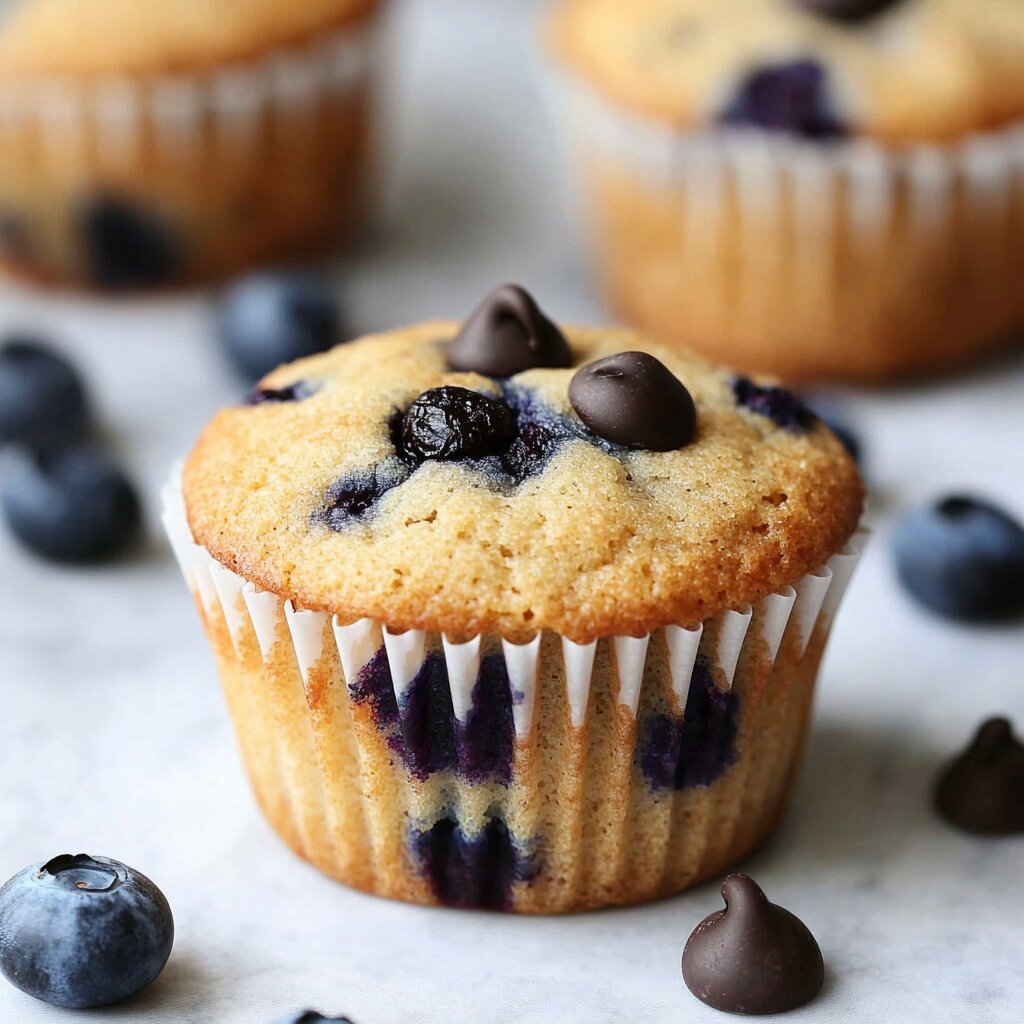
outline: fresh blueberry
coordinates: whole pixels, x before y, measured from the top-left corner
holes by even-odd
[[[778,426],[795,431],[802,431],[812,429],[817,417],[793,392],[779,386],[759,386],[748,378],[740,376],[733,380],[733,392],[737,404],[753,412],[771,419]]]
[[[948,618],[967,620],[988,620],[1005,617],[1024,610],[1024,528],[1006,513],[990,504],[966,496],[952,496],[906,516],[897,528],[894,542],[897,573],[904,587],[927,608]]]
[[[81,378],[71,364],[54,350],[32,338],[13,337],[0,344],[0,443],[14,442],[38,445],[80,441],[87,427],[88,414],[86,393]]]
[[[247,405],[277,404],[298,402],[310,397],[316,393],[316,387],[304,380],[300,380],[280,388],[256,388],[248,395]]]
[[[82,854],[58,856],[44,865],[26,868],[0,888],[0,971],[11,983],[29,995],[56,1006],[77,1009],[93,1008],[121,1001],[149,986],[161,973],[170,955],[174,934],[173,917],[164,895],[148,878],[124,864],[105,858]]]
[[[183,247],[171,228],[156,212],[120,197],[107,195],[94,198],[82,210],[80,228],[83,241],[88,276],[95,287],[115,290],[152,287],[173,283],[185,273]]]
[[[229,289],[222,300],[218,314],[218,331],[222,347],[230,359],[248,379],[257,380],[282,364],[327,350],[340,341],[341,321],[338,302],[327,284],[317,277],[299,273],[273,273],[265,272],[244,278]]]
[[[279,1018],[274,1024],[353,1024],[348,1017],[327,1017],[316,1011],[309,1010]]]
[[[104,454],[88,447],[45,450],[18,449],[11,452],[6,472],[0,475],[0,507],[13,534],[36,554],[60,562],[87,563],[108,559],[124,550],[135,539],[140,527],[140,505],[135,489],[114,462]]]
[[[426,391],[415,400],[405,414],[402,425],[402,443],[405,451],[416,458],[442,460],[483,457],[496,452],[515,435],[516,421],[512,410],[505,402],[461,387],[445,386]]]
[[[772,131],[789,133],[806,139],[823,140],[841,138],[847,131],[833,109],[825,70],[816,62],[803,60],[757,68],[748,74],[721,115],[721,121],[726,125],[750,126]]]

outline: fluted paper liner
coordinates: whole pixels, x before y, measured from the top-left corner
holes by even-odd
[[[799,755],[817,667],[827,632],[863,546],[863,530],[819,571],[753,605],[723,612],[694,629],[671,624],[645,637],[619,636],[584,644],[546,632],[521,645],[489,635],[458,643],[417,630],[397,632],[367,618],[348,623],[319,611],[300,610],[219,564],[191,536],[177,478],[165,489],[163,518],[172,546],[214,645],[246,761],[264,811],[290,844],[326,871],[357,887],[409,900],[548,912],[633,902],[668,894],[729,865],[759,841],[778,815]],[[354,694],[383,650],[398,706],[404,707],[429,654],[443,658],[456,729],[470,727],[482,659],[500,656],[506,670],[515,729],[509,776],[465,779],[452,770],[417,777]],[[639,718],[684,724],[690,685],[709,686],[720,694],[740,693],[747,739],[729,768],[710,784],[658,791],[643,768]],[[445,840],[442,859],[416,860],[439,820],[457,831]],[[505,830],[516,839],[516,853],[504,849]],[[713,727],[700,743],[713,750]]]

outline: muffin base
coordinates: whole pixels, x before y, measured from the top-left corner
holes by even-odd
[[[753,606],[724,613],[693,629],[668,626],[644,638],[615,637],[580,646],[549,631],[520,646],[487,635],[460,645],[418,630],[396,635],[368,619],[345,625],[321,612],[299,611],[276,595],[262,592],[210,558],[188,533],[179,491],[167,494],[165,520],[215,654],[248,772],[267,820],[294,850],[331,876],[364,891],[409,902],[546,914],[639,903],[667,896],[726,869],[763,841],[783,812],[804,744],[818,666],[836,608],[856,562],[861,536],[821,571]]]
[[[830,148],[792,141],[751,130],[691,136],[613,109],[578,82],[568,86],[596,239],[598,268],[610,303],[621,317],[662,339],[700,349],[712,359],[793,380],[836,378],[872,382],[946,371],[1019,338],[1024,325],[1024,293],[1016,284],[1024,274],[1024,127],[1015,126],[950,147],[928,146],[895,153],[865,141]]]

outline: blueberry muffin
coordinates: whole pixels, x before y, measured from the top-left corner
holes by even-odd
[[[0,22],[0,258],[11,271],[40,280],[110,290],[166,286],[221,277],[251,264],[323,247],[359,213],[369,126],[369,86],[378,0],[311,0],[297,5],[270,0],[184,1],[159,4],[128,0],[21,0],[5,7]]]
[[[438,321],[363,339],[281,368],[263,381],[247,406],[223,410],[206,429],[167,496],[167,524],[215,651],[250,776],[267,817],[292,847],[328,873],[363,890],[415,902],[547,913],[633,903],[672,894],[736,861],[762,840],[783,808],[802,747],[817,667],[837,603],[855,562],[863,494],[856,468],[837,439],[789,392],[739,377],[623,330],[557,328],[524,291],[509,285],[494,292],[464,325]]]
[[[645,330],[745,368],[789,377],[884,380],[952,368],[1011,338],[1024,327],[1024,162],[1020,161],[1024,120],[1024,19],[1015,0],[562,0],[549,34],[559,60],[588,189],[600,272],[614,310]]]

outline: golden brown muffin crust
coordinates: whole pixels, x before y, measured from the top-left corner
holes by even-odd
[[[797,582],[844,546],[862,515],[863,487],[853,462],[833,435],[820,424],[804,434],[776,426],[770,418],[736,407],[731,374],[690,355],[660,349],[633,332],[603,329],[567,329],[577,366],[623,349],[652,351],[687,385],[698,407],[698,435],[690,445],[672,452],[634,452],[618,457],[580,439],[568,442],[541,473],[508,492],[497,488],[483,473],[461,463],[428,462],[381,500],[372,519],[336,532],[315,520],[332,482],[393,454],[388,419],[429,388],[450,384],[494,392],[494,380],[446,370],[441,342],[452,339],[459,325],[440,321],[360,340],[277,370],[262,383],[275,388],[300,380],[320,382],[317,393],[301,402],[225,409],[206,427],[184,470],[184,492],[192,534],[217,560],[267,590],[350,621],[366,615],[396,629],[423,628],[459,637],[493,631],[515,640],[549,628],[581,642],[610,634],[640,634],[672,622],[691,625]],[[573,417],[566,395],[573,369],[535,369],[513,378],[552,408]]]
[[[23,76],[84,78],[114,74],[197,72],[219,64],[258,58],[271,51],[305,43],[313,36],[357,22],[379,5],[380,0],[304,0],[300,3],[277,0],[173,0],[159,3],[140,0],[30,0],[15,7],[4,19],[0,28],[0,76]]]
[[[855,132],[890,142],[947,141],[1024,118],[1024,14],[1018,0],[898,0],[876,17],[852,25],[816,15],[792,0],[563,0],[550,27],[553,45],[566,64],[613,102],[688,129],[713,124],[721,107],[743,77],[757,66],[791,60],[813,60],[825,67],[844,119]]]

